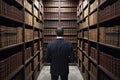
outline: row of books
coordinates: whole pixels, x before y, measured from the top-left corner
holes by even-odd
[[[90,47],[90,54],[91,58],[95,60],[96,61],[97,61],[97,57],[98,53],[97,55],[97,49],[93,47]]]
[[[32,25],[33,23],[32,15],[25,11],[25,23],[29,25]]]
[[[22,42],[22,27],[6,26],[1,25],[0,28],[0,48],[5,47],[10,45],[15,44]]]
[[[76,27],[77,26],[77,22],[75,21],[61,21],[61,23],[60,23],[62,27]]]
[[[3,0],[0,0],[0,14],[4,16],[8,17],[15,20],[22,21],[23,21],[23,10],[16,7],[15,6],[8,3]]]
[[[35,80],[37,80],[39,73],[38,68],[36,69],[35,70],[33,75]]]
[[[75,21],[61,21],[60,23],[62,27],[69,27],[67,28],[72,27],[76,27],[77,26],[77,22]],[[46,24],[43,25],[46,27],[58,27],[59,25],[59,21],[45,21]]]
[[[119,44],[120,38],[120,27],[119,29],[120,25],[116,25],[114,26],[104,27],[100,27],[100,42],[105,43],[111,45],[117,46],[120,47],[120,42]]]
[[[83,16],[85,17],[88,16],[88,6],[83,12]]]
[[[84,66],[88,69],[88,58],[85,56],[83,56],[83,62]]]
[[[78,34],[78,38],[82,38],[82,32],[79,32]],[[86,35],[87,37],[88,32],[85,31],[84,35],[85,33],[84,37]]]
[[[71,18],[76,19],[78,17],[76,15],[78,14],[74,13],[60,13],[60,18]]]
[[[33,40],[33,30],[31,29],[27,29],[26,27],[25,32],[25,41],[28,41]]]
[[[29,60],[32,56],[32,47],[29,47],[25,49],[25,52],[24,57],[25,61]]]
[[[60,18],[67,18],[70,19],[68,18],[76,19],[76,13],[60,13]],[[47,15],[43,18],[45,19],[56,18],[54,19],[59,18],[59,14],[57,13],[49,12],[51,13],[46,13],[43,15]]]
[[[84,31],[83,34],[84,38],[88,39],[88,31]],[[80,35],[79,33],[80,37],[82,37],[81,32]]]
[[[95,0],[90,6],[90,13],[97,8],[97,1]]]
[[[25,75],[27,78],[28,74],[29,76],[32,71],[32,63],[29,63],[25,68]]]
[[[64,34],[62,35],[77,35],[77,33],[76,29],[64,29]],[[56,35],[56,29],[45,29],[44,31],[44,35]]]
[[[60,2],[60,6],[63,7],[72,7],[70,6],[75,7],[76,7],[77,4],[76,3],[71,1],[72,2],[67,1],[65,2]],[[49,2],[45,1],[47,2],[44,2],[44,5],[47,7],[59,7],[59,2],[51,2],[53,1]]]
[[[107,0],[98,0],[100,5],[106,1]]]
[[[34,71],[35,69],[38,65],[39,61],[37,60],[39,59],[38,54],[34,59]]]
[[[37,19],[38,18],[34,17],[34,27],[38,28],[39,29],[40,28],[40,24]]]
[[[38,14],[39,16],[38,11],[35,7],[33,9],[35,10],[33,11],[35,16],[38,18]]]
[[[0,80],[8,80],[8,76],[12,75],[10,74],[12,73],[22,65],[22,52],[19,52],[1,61],[0,62]]]
[[[59,2],[49,1],[44,1],[43,5],[44,3],[44,6],[49,7],[59,7]]]
[[[26,0],[25,1],[25,7],[28,11],[32,13],[32,4]]]
[[[90,29],[89,32],[89,39],[95,41],[97,41],[97,29]]]
[[[59,8],[61,9],[57,8],[44,8],[44,12],[76,12],[77,11],[76,8]]]
[[[82,22],[81,27],[84,28],[88,27],[88,16],[87,18],[86,16],[85,21]]]
[[[16,1],[20,4],[22,5],[23,4],[23,0],[14,0]]]
[[[94,13],[89,16],[90,21],[89,19],[89,25],[93,25],[97,23],[97,11],[94,12]]]
[[[21,71],[12,79],[17,80],[24,80],[24,78],[23,71]]]
[[[81,62],[82,60],[82,53],[79,49],[78,52],[78,56],[79,54],[78,58],[80,59]]]
[[[100,65],[106,69],[110,72],[115,76],[120,79],[120,71],[119,73],[120,67],[120,59],[118,58],[116,58],[112,56],[107,53],[101,51],[100,54],[100,59],[99,57],[100,60],[99,61]]]
[[[39,32],[38,31],[34,31],[34,39],[40,38],[39,37]]]
[[[88,55],[88,43],[84,42],[83,45],[83,49]]]
[[[120,1],[118,0],[116,2],[112,3],[112,4],[107,6],[107,7],[104,8],[99,11],[99,21],[102,21],[107,20],[119,15],[120,13]]]
[[[34,55],[38,50],[39,52],[39,46],[38,48],[39,45],[37,41],[35,44],[34,42]]]
[[[96,66],[92,63],[90,63],[90,72],[95,76],[97,76],[97,70]],[[95,79],[91,79],[89,80],[93,80]]]
[[[65,37],[63,36],[65,40],[72,42],[76,42],[77,38],[69,36]],[[49,36],[51,37],[44,37],[44,42],[48,42],[52,41],[56,39],[56,37],[55,37]]]

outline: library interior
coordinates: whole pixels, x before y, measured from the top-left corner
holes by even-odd
[[[0,80],[51,80],[50,71],[50,63],[45,62],[44,59],[47,49],[47,45],[52,41],[56,40],[57,35],[56,32],[57,27],[62,27],[64,30],[63,39],[72,43],[74,54],[76,59],[73,63],[69,63],[69,72],[68,79],[71,80],[120,80],[120,0],[0,0]]]

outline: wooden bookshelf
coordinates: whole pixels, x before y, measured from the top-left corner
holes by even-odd
[[[37,80],[38,73],[40,72],[43,62],[41,58],[44,56],[40,54],[43,54],[43,43],[42,45],[43,41],[43,24],[44,26],[43,19],[43,5],[42,0],[33,0],[35,1],[29,0],[0,0],[0,57],[0,80]],[[7,21],[7,25],[6,23]]]
[[[64,36],[63,34],[64,39],[73,43],[74,47],[74,49],[77,49],[77,37],[76,39],[77,35],[77,21],[76,23],[77,19],[77,13],[76,13],[77,11],[76,6],[77,8],[77,0],[76,1],[76,2],[71,0],[45,0],[43,1],[44,7],[44,21],[46,24],[44,26],[44,47],[46,51],[47,44],[52,41],[56,39],[56,35],[57,36],[55,31],[57,27],[61,26],[62,27],[64,28]]]
[[[120,47],[119,43],[120,39],[119,37],[120,33],[119,32],[120,28],[117,27],[120,27],[119,20],[120,18],[119,13],[120,15],[120,10],[118,9],[120,6],[117,4],[120,4],[120,1],[118,0],[79,0],[79,2],[77,8],[77,13],[78,31],[78,52],[79,56],[78,63],[80,69],[83,74],[85,80],[107,80],[105,79],[112,80],[118,80],[120,79],[119,75],[120,75],[119,71],[120,65],[115,65],[120,63],[116,61],[119,61],[120,59],[120,55],[118,54],[120,51]],[[87,63],[87,67],[86,65]]]

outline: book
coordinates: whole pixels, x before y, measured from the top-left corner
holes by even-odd
[[[32,47],[29,47],[25,49],[25,53],[24,56],[25,54],[24,58],[25,62],[30,58],[31,58],[32,54]]]
[[[7,2],[3,0],[0,0],[0,14],[3,16],[5,16],[11,19],[23,22],[23,10],[20,8],[10,4],[10,3]]]
[[[16,71],[14,70],[17,70],[22,64],[22,52],[17,52],[17,53],[1,61],[0,62],[0,80],[7,80],[12,73]]]
[[[33,31],[34,30],[25,28],[25,40],[26,42],[32,40],[33,40]]]
[[[116,1],[112,3],[112,4],[105,7],[101,9],[100,8],[99,15],[99,20],[100,22],[104,21],[108,19],[111,19],[117,17],[120,13],[120,8],[119,10],[120,4],[119,6],[120,2],[119,0]]]
[[[119,39],[120,39],[119,36],[120,35],[119,31],[120,29],[119,28],[120,26],[118,25],[113,25],[115,26],[110,26],[106,27],[102,26],[104,27],[100,27],[100,42],[105,43],[111,45],[120,47],[118,46],[120,46]]]

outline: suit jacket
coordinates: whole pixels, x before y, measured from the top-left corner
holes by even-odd
[[[61,39],[57,39],[54,41],[49,43],[47,47],[46,55],[45,60],[46,58],[46,61],[51,63],[50,66],[50,73],[54,75],[68,75],[69,71],[69,64],[67,63],[72,62],[75,60],[74,51],[73,53],[72,43],[69,42],[64,40],[65,39],[59,38]]]

